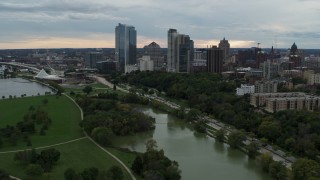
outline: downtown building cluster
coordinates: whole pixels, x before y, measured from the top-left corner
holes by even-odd
[[[169,29],[167,33],[167,40],[168,46],[166,55],[164,54],[162,49],[156,42],[152,42],[144,47],[142,56],[138,58],[137,51],[137,32],[134,26],[119,23],[115,29],[115,51],[114,60],[109,59],[104,61],[101,52],[90,52],[86,55],[85,62],[87,68],[96,68],[100,70],[108,71],[115,70],[123,73],[127,73],[138,70],[143,71],[164,71],[176,73],[206,72],[221,73],[223,61],[229,56],[230,43],[225,39],[220,42],[219,47],[215,46],[211,46],[207,48],[195,50],[193,41],[189,35],[181,34],[175,29]]]

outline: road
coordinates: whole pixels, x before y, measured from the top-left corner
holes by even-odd
[[[274,161],[280,161],[284,163],[284,164],[287,168],[291,168],[292,163],[293,163],[292,159],[296,159],[292,157],[285,157],[285,153],[281,151],[273,149],[271,145],[267,145],[265,146],[261,146],[259,150],[257,150],[261,153],[270,153]],[[222,129],[220,128],[225,128],[227,132],[226,135],[227,135],[231,132],[237,130],[225,124],[208,116],[202,116],[198,118],[207,121],[207,125],[217,130]],[[136,93],[137,95],[146,97],[148,98],[159,102],[165,104],[170,107],[174,109],[180,109],[180,105],[177,104],[169,101],[163,98],[159,97],[155,95],[145,94]],[[103,78],[98,76],[93,76],[97,81],[108,86],[112,88],[114,85],[107,81]],[[254,141],[261,145],[262,144],[259,139],[248,137],[250,136],[246,136],[246,140],[243,143],[247,145]],[[118,90],[125,92],[129,92],[130,91],[126,90],[130,88],[130,86],[126,85],[127,89],[125,89],[117,87]],[[186,108],[186,112],[187,112],[191,109],[187,108]]]

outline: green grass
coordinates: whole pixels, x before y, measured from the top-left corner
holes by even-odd
[[[137,155],[137,153],[133,152],[127,152],[124,150],[113,148],[106,148],[107,150],[116,156],[129,168],[131,168],[132,165]],[[142,178],[138,176],[134,176],[139,180],[143,179]]]
[[[79,125],[81,119],[79,110],[75,104],[71,100],[64,96],[59,96],[58,98],[55,96],[39,96],[35,97],[31,97],[12,99],[0,100],[0,107],[1,111],[0,116],[0,128],[8,124],[13,125],[22,120],[23,116],[28,112],[31,105],[35,107],[41,106],[47,111],[52,122],[45,136],[41,136],[37,133],[31,136],[32,147],[28,147],[25,142],[20,141],[16,146],[10,146],[5,142],[4,147],[0,148],[0,152],[13,150],[17,150],[33,148],[59,143],[79,138],[84,136],[83,132]],[[57,164],[51,172],[38,179],[64,179],[63,175],[65,170],[68,168],[72,168],[79,172],[81,172],[84,168],[95,167],[99,168],[101,170],[108,170],[110,167],[115,165],[124,168],[110,156],[100,149],[88,139],[83,139],[78,141],[62,145],[54,146],[61,153],[61,157]],[[26,178],[25,171],[26,166],[13,161],[14,153],[9,153],[7,154],[0,154],[0,169],[4,169],[12,175],[21,178]],[[129,153],[110,148],[115,155],[120,157],[129,168],[135,157],[135,153]],[[125,179],[130,179],[129,174],[123,169],[125,175]],[[42,103],[43,99],[48,99],[48,104],[45,105]],[[42,149],[36,151],[40,152]]]
[[[46,175],[52,180],[59,180],[64,179],[64,171],[68,168],[72,168],[78,172],[80,172],[85,168],[93,167],[97,167],[100,171],[104,170],[108,170],[110,167],[115,165],[121,167],[125,176],[125,179],[130,179],[129,174],[115,160],[107,154],[101,150],[88,139],[82,139],[82,140],[59,146],[53,147],[60,151],[61,155],[60,159],[53,169],[51,173]],[[25,180],[25,166],[13,160],[14,152],[9,154],[0,154],[0,169],[5,169],[9,173]],[[120,155],[131,161],[134,157],[132,156],[135,154],[119,152],[116,154],[117,150],[112,151],[116,155]],[[44,176],[44,177],[38,179],[50,179]],[[41,150],[37,150],[38,154]]]
[[[41,127],[37,127],[38,132],[32,135],[31,136],[32,147],[37,147],[42,146],[49,145],[62,142],[75,139],[84,136],[83,132],[79,125],[81,119],[80,115],[79,110],[74,104],[74,103],[64,96],[39,96],[35,97],[31,97],[12,99],[0,100],[0,107],[1,111],[0,116],[0,127],[4,127],[9,124],[10,125],[14,125],[18,122],[22,120],[24,115],[28,112],[31,105],[36,108],[40,106],[48,112],[49,116],[52,120],[52,123],[47,131],[45,136],[40,136],[39,133]],[[4,151],[20,149],[31,148],[26,146],[26,143],[19,140],[16,146],[11,146],[7,143],[4,143],[4,147],[0,148],[0,151]],[[43,99],[48,99],[48,104],[44,105],[42,102]]]

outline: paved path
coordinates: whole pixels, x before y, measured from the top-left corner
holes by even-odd
[[[10,151],[6,151],[0,152],[0,154],[4,154],[13,153],[19,152],[27,150],[38,149],[43,149],[52,147],[62,145],[71,143],[77,141],[88,138],[86,137],[82,137],[77,139],[76,139],[60,143],[53,144],[51,145],[43,146],[34,148],[24,149]]]
[[[118,158],[110,152],[101,146],[97,143],[84,131],[84,133],[89,140],[90,140],[97,146],[102,150],[112,157],[125,168],[125,169],[131,177],[132,180],[136,180],[135,176],[133,174],[129,168]],[[72,101],[73,101],[78,108],[79,108],[81,115],[81,120],[83,120],[83,111],[81,107],[69,96],[65,94],[63,94],[67,97]]]

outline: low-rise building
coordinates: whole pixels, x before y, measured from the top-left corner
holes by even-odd
[[[152,58],[149,56],[143,56],[140,60],[139,58],[140,66],[140,71],[154,71],[154,61],[150,59]]]
[[[276,93],[277,91],[277,87],[278,83],[273,81],[256,81],[255,84],[255,93]]]
[[[304,73],[304,77],[307,81],[307,84],[310,85],[319,85],[320,83],[320,73],[315,73],[314,71],[310,70],[309,71],[305,71]]]
[[[280,98],[297,97],[302,97],[306,96],[305,93],[295,92],[291,93],[256,93],[251,95],[250,98],[250,104],[254,106],[255,107],[261,107],[266,106],[266,100],[270,98]]]
[[[241,96],[245,95],[246,94],[250,94],[254,93],[255,89],[255,87],[256,86],[252,85],[241,84],[241,87],[236,89],[236,95]]]
[[[272,113],[285,110],[305,110],[312,111],[319,110],[320,108],[320,97],[312,96],[308,95],[304,93],[300,93],[296,92],[298,93],[262,93],[252,94],[250,98],[250,104],[256,107],[262,107],[267,111],[271,113]]]
[[[130,73],[130,72],[139,70],[139,67],[136,65],[125,65],[125,73]]]
[[[306,110],[310,111],[319,110],[320,105],[319,100],[320,102],[320,97],[310,96],[305,95],[307,96],[303,97],[299,97],[281,98],[270,98],[266,100],[266,106],[265,110],[272,113],[285,110]]]

